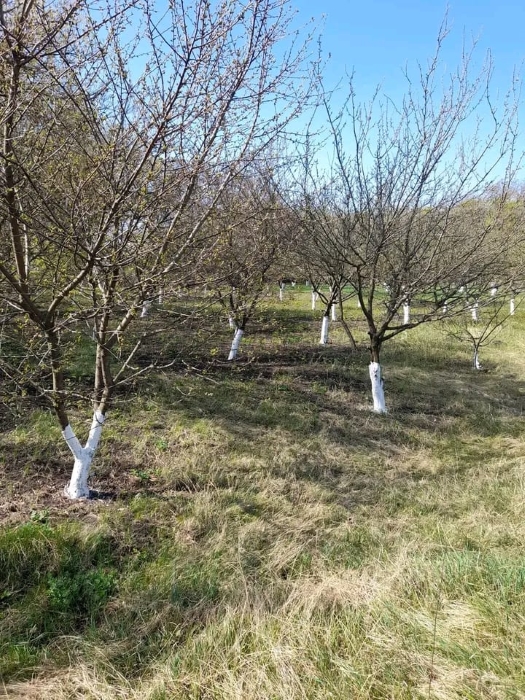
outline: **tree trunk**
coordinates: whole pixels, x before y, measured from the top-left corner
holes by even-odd
[[[238,351],[244,332],[241,328],[237,328],[235,332],[230,351],[228,358],[228,362],[233,360],[236,359]]]
[[[384,384],[381,372],[381,365],[376,362],[371,362],[369,366],[369,372],[371,381],[373,402],[373,408],[374,412],[382,414],[387,413],[384,394]]]
[[[510,300],[509,311],[509,312],[511,316],[515,315],[515,300],[513,296]]]
[[[371,337],[371,344],[370,348],[371,354],[371,361],[369,367],[369,374],[371,382],[373,402],[373,410],[377,413],[384,414],[387,412],[384,393],[384,383],[382,375],[381,366],[379,361],[380,357],[380,343],[375,339]]]
[[[152,303],[150,300],[145,300],[142,305],[141,314],[140,313],[140,318],[144,318],[148,316],[149,315],[149,311],[151,307]]]
[[[331,319],[332,321],[336,321],[337,319],[336,310],[336,306],[335,301],[333,302],[331,306]]]
[[[357,350],[357,346],[355,340],[351,331],[344,317],[344,312],[342,296],[341,298],[340,296],[339,301],[340,320],[352,347],[352,350]]]
[[[406,300],[403,305],[403,322],[405,325],[410,323],[410,303]]]
[[[317,297],[317,293],[316,292],[312,290],[311,295],[311,306],[312,310],[315,310],[316,306]]]
[[[471,308],[471,316],[473,321],[477,322],[478,320],[478,303],[476,302]]]
[[[475,348],[473,356],[473,368],[476,370],[482,370],[482,366],[480,362],[479,361],[479,355],[478,350],[479,349]]]
[[[90,493],[87,483],[90,469],[100,438],[105,417],[102,413],[95,410],[87,442],[83,448],[69,424],[62,430],[62,434],[68,445],[74,457],[74,463],[72,473],[69,484],[65,489],[65,495],[72,499],[85,498],[89,498]]]
[[[320,343],[322,345],[328,344],[329,328],[329,314],[323,315],[321,332]]]

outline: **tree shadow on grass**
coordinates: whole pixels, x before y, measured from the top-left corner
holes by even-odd
[[[442,359],[437,348],[434,355],[409,347],[391,347],[384,352],[388,416],[378,416],[371,411],[367,350],[352,353],[348,348],[334,345],[325,348],[301,343],[262,352],[232,364],[212,359],[195,368],[172,368],[161,377],[164,384],[141,384],[125,398],[137,408],[152,397],[163,418],[140,426],[138,432],[161,430],[178,415],[190,424],[203,419],[219,427],[229,438],[227,449],[237,457],[259,455],[267,472],[275,477],[313,481],[346,501],[370,503],[393,483],[385,475],[390,463],[402,461],[411,452],[426,450],[438,454],[443,466],[432,475],[414,465],[399,472],[398,479],[439,478],[449,456],[463,450],[465,469],[482,459],[495,458],[502,446],[492,439],[516,438],[522,434],[521,421],[525,383],[496,372],[474,373],[459,355]],[[55,445],[34,460],[32,443],[19,443],[15,451],[6,439],[0,447],[1,473],[15,504],[21,500],[25,485],[33,495],[24,510],[44,508],[46,499],[52,498],[53,491],[61,493],[71,471],[70,457],[66,450],[57,455]],[[219,469],[210,477],[199,472],[175,475],[168,483],[152,481],[143,464],[144,455],[134,455],[131,449],[121,450],[117,439],[104,439],[101,444],[100,457],[108,467],[95,477],[93,488],[116,499],[145,494],[161,496],[163,489],[193,491],[183,485],[216,482],[220,488],[229,483]],[[276,457],[279,443],[298,456],[281,463]],[[76,510],[66,500],[58,505],[68,512]]]
[[[316,439],[320,450],[306,457],[303,451],[292,468],[288,465],[281,475],[316,481],[336,492],[342,482],[367,483],[366,498],[370,500],[370,478],[375,479],[377,495],[384,489],[380,473],[391,460],[401,460],[409,451],[428,450],[444,457],[465,447],[465,469],[478,462],[498,457],[501,447],[490,438],[511,438],[521,434],[524,383],[493,373],[475,373],[457,357],[451,367],[451,360],[428,363],[428,351],[422,359],[415,350],[387,355],[387,401],[391,412],[386,416],[374,415],[370,409],[366,353],[350,353],[339,348],[316,349],[305,346],[260,357],[255,361],[209,368],[205,382],[193,375],[191,392],[179,400],[177,409],[190,419],[208,418],[230,435],[237,453],[264,452],[274,431],[287,434],[286,442],[298,446]],[[405,470],[402,479],[439,478],[444,466],[433,475],[412,465],[410,474]],[[270,456],[268,469],[278,477],[281,467],[272,464]],[[210,390],[209,378],[218,383]],[[338,459],[343,459],[344,466],[337,465]]]

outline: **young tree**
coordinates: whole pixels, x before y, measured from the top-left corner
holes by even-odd
[[[30,378],[34,389],[52,406],[75,460],[66,494],[72,498],[89,496],[87,477],[116,384],[129,376],[140,339],[123,355],[124,339],[145,302],[152,299],[166,278],[173,284],[188,277],[188,260],[195,260],[194,247],[208,250],[202,227],[231,180],[281,132],[304,104],[302,77],[304,55],[289,35],[291,17],[287,0],[248,0],[244,2],[193,0],[188,3],[176,0],[163,8],[148,0],[103,6],[84,0],[55,0],[50,3],[0,0],[0,86],[4,99],[0,112],[0,227],[4,254],[0,262],[0,289],[5,304],[33,329],[31,354],[41,371]],[[94,342],[93,413],[87,442],[82,446],[70,423],[69,410],[76,391],[67,372],[76,337],[90,324],[89,342]],[[5,370],[21,383],[26,379],[2,356]]]
[[[490,289],[490,293],[485,292],[483,297],[477,297],[476,306],[476,314],[468,313],[457,314],[444,325],[448,334],[460,341],[470,345],[472,352],[472,369],[479,371],[483,369],[480,359],[480,350],[493,342],[497,335],[503,328],[513,313],[509,306],[509,301],[512,297],[512,291],[507,284],[504,289],[498,286],[496,295],[492,293],[494,287]]]
[[[228,357],[229,361],[236,359],[240,344],[248,324],[261,300],[268,292],[276,277],[276,266],[290,244],[291,234],[289,219],[277,196],[270,169],[263,165],[256,164],[234,181],[222,198],[213,216],[209,220],[206,228],[211,230],[217,242],[206,266],[201,266],[201,272],[213,298],[217,300],[227,314],[234,335]]]

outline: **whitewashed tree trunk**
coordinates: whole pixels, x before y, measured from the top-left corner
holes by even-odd
[[[228,361],[234,360],[237,356],[238,351],[242,337],[243,337],[244,331],[241,329],[237,328],[235,332],[230,351],[228,358]]]
[[[163,289],[162,286],[159,290],[158,295],[158,304],[161,305],[163,304]]]
[[[360,308],[361,308],[361,302],[358,296],[357,299],[357,307]]]
[[[316,306],[317,297],[317,293],[316,292],[312,290],[311,295],[311,306],[312,310],[315,310]]]
[[[473,361],[473,366],[475,370],[481,370],[482,368],[481,364],[479,361],[479,354],[477,349],[474,350]]]
[[[149,315],[149,311],[151,307],[152,303],[150,300],[145,300],[143,303],[141,312],[140,317],[140,318],[144,318],[148,316]]]
[[[332,321],[336,321],[337,320],[336,309],[335,299],[334,302],[331,307],[331,319]]]
[[[381,367],[379,363],[375,362],[371,362],[369,366],[369,371],[372,388],[373,406],[374,412],[385,414],[387,411],[385,401],[383,380],[381,374]]]
[[[478,320],[478,308],[479,306],[477,302],[471,307],[471,316],[473,321],[477,322]]]
[[[228,317],[228,321],[230,329],[235,329],[236,327],[235,321],[233,316],[234,315],[230,313]]]
[[[321,332],[320,343],[320,344],[324,345],[328,343],[329,329],[329,316],[325,315],[323,315]]]
[[[282,286],[280,286],[279,291],[279,300],[282,302],[284,299],[284,287]]]
[[[510,300],[509,312],[511,316],[515,315],[515,300],[513,296]]]
[[[445,315],[447,313],[448,309],[447,304],[445,303],[442,308],[442,313]]]
[[[70,425],[67,425],[62,434],[68,445],[74,457],[74,462],[73,469],[69,484],[65,489],[65,495],[72,499],[85,498],[89,498],[89,489],[87,483],[90,469],[100,438],[105,417],[102,413],[95,410],[87,441],[83,448]]]
[[[410,306],[409,302],[404,302],[403,307],[403,323],[405,324],[409,324],[410,322]]]

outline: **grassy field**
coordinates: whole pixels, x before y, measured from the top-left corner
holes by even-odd
[[[469,349],[448,338],[437,325],[418,328],[384,345],[387,416],[372,413],[363,326],[352,321],[362,351],[350,353],[340,323],[333,324],[329,347],[318,346],[320,311],[312,315],[308,292],[298,289],[281,304],[268,302],[244,339],[238,363],[225,363],[230,333],[174,325],[164,352],[183,359],[116,397],[96,460],[91,484],[100,497],[90,502],[71,503],[60,494],[72,465],[54,418],[43,410],[34,410],[0,432],[0,518],[0,697],[34,700],[216,700],[525,699],[525,517],[525,380],[525,313],[522,308],[482,356],[487,372],[471,371]],[[350,300],[349,320],[358,315]],[[88,417],[78,408],[78,421]]]

